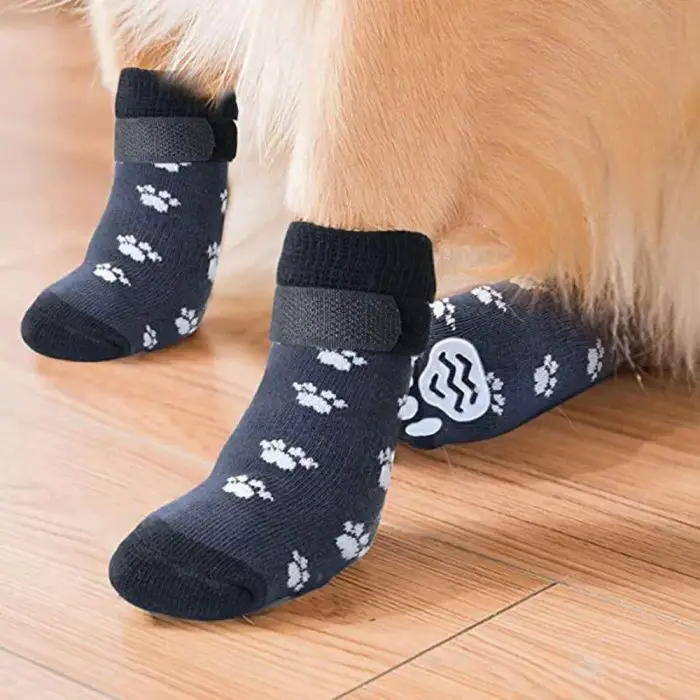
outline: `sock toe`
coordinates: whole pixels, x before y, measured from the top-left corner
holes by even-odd
[[[241,562],[172,530],[163,520],[151,517],[138,526],[119,546],[110,561],[109,576],[112,585],[120,596],[133,605],[150,613],[186,619],[206,621],[231,619],[259,609],[266,596],[265,580]]]
[[[39,296],[26,313],[21,324],[21,334],[24,341],[30,348],[39,354],[56,359],[83,362],[95,362],[116,359],[131,354],[129,341],[111,328],[65,302],[52,292],[46,291]]]

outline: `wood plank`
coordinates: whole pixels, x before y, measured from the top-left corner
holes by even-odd
[[[687,700],[698,696],[700,672],[697,661],[700,630],[587,595],[581,591],[559,586],[543,593],[357,691],[347,695],[348,700],[409,700],[436,697],[446,700],[565,700],[662,700]]]
[[[569,487],[609,496],[613,500],[634,502],[643,508],[700,527],[700,511],[697,506],[700,501],[700,393],[681,383],[667,384],[645,377],[641,387],[633,376],[611,382],[571,401],[542,420],[535,421],[524,430],[491,442],[458,449],[456,459],[470,460],[473,455],[500,465],[517,465],[518,472],[535,480],[565,481]]]
[[[41,667],[26,660],[0,649],[0,699],[5,700],[106,700],[108,696],[77,683],[46,668]]]
[[[234,676],[242,697],[279,697],[283,689],[289,698],[330,697],[458,631],[465,625],[492,614],[542,586],[545,581],[453,546],[410,540],[399,525],[385,529],[373,553],[339,581],[324,590],[254,621],[209,626],[154,622],[117,599],[106,580],[106,563],[113,547],[144,514],[203,479],[210,465],[176,455],[175,451],[132,438],[67,410],[55,411],[52,402],[34,399],[0,404],[0,421],[8,430],[3,438],[4,464],[1,477],[0,570],[13,573],[0,581],[0,644],[117,697],[180,698],[217,698]],[[3,376],[3,386],[13,387],[14,377]],[[139,415],[139,401],[133,400],[135,415]],[[34,437],[40,425],[41,439]]]
[[[567,482],[539,479],[516,461],[467,459],[468,450],[460,449],[448,455],[443,451],[419,454],[411,451],[410,459],[401,456],[400,463],[406,465],[393,489],[392,497],[401,503],[402,519],[413,524],[414,536],[427,539],[434,537],[525,569],[551,580],[574,583],[677,615],[682,619],[700,622],[700,597],[697,592],[700,575],[700,530],[685,522],[677,521],[622,500],[613,500],[602,494],[571,488]],[[581,454],[597,456],[602,464],[613,457],[606,452],[605,442],[579,446],[572,459]],[[440,508],[431,509],[429,504],[439,498]],[[521,458],[525,463],[530,457],[522,454]]]

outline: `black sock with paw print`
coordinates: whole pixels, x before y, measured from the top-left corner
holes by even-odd
[[[389,482],[399,425],[398,404],[408,387],[412,355],[420,353],[427,342],[435,284],[431,241],[417,233],[341,231],[298,222],[289,229],[280,261],[272,328],[273,343],[264,377],[251,404],[220,455],[211,475],[192,491],[148,516],[119,546],[110,564],[110,577],[115,588],[127,601],[150,612],[195,619],[221,619],[254,613],[322,586],[368,552],[377,530]]]
[[[217,267],[226,204],[228,162],[235,156],[237,107],[232,96],[213,107],[181,86],[171,82],[162,74],[128,68],[121,75],[116,101],[115,175],[111,194],[82,265],[43,291],[26,313],[22,323],[22,338],[36,352],[53,358],[87,362],[113,359],[172,345],[194,333],[200,323],[208,301]]]
[[[619,364],[608,337],[573,310],[567,310],[554,290],[525,278],[479,286],[460,294],[438,300],[432,305],[434,317],[428,349],[414,364],[410,391],[402,400],[400,416],[403,421],[401,439],[418,448],[428,449],[489,439],[513,430],[608,378]]]

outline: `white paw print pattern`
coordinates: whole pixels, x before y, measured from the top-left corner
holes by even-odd
[[[141,203],[146,207],[151,208],[160,213],[167,213],[171,208],[175,208],[181,206],[180,201],[174,197],[166,190],[156,191],[155,187],[151,185],[139,185],[135,187],[139,193]]]
[[[183,163],[153,163],[154,167],[160,169],[164,170],[170,173],[179,173],[181,169],[192,166],[190,162]]]
[[[318,361],[322,364],[333,367],[340,371],[348,372],[354,367],[367,366],[367,360],[351,350],[342,350],[338,351],[321,349],[317,357]]]
[[[493,304],[497,308],[503,312],[507,311],[508,307],[503,298],[503,294],[500,291],[489,285],[482,285],[472,289],[471,294],[477,298],[481,303],[487,306]]]
[[[319,467],[318,463],[306,454],[302,448],[293,446],[287,446],[283,440],[278,439],[274,440],[262,440],[259,445],[262,448],[261,459],[267,463],[276,466],[284,471],[293,471],[298,467],[302,467],[308,470],[315,469]]]
[[[287,584],[288,588],[296,592],[300,592],[310,580],[310,574],[308,568],[308,559],[304,557],[295,549],[292,553],[292,561],[287,565],[288,577]]]
[[[559,369],[559,364],[553,358],[551,354],[547,354],[544,359],[543,365],[537,368],[534,373],[534,391],[536,395],[543,395],[548,398],[552,396],[554,390],[558,383],[556,375]]]
[[[158,343],[157,334],[155,330],[149,325],[147,325],[143,334],[143,345],[146,350],[151,350],[155,348]]]
[[[486,373],[486,382],[489,388],[491,395],[491,411],[499,416],[503,415],[506,400],[502,393],[504,385],[503,381],[492,372]]]
[[[208,272],[208,278],[211,283],[215,281],[218,269],[220,254],[220,247],[218,243],[211,243],[207,249],[207,255],[209,259]]]
[[[142,263],[147,259],[153,262],[162,262],[162,258],[159,253],[155,251],[149,243],[145,241],[138,241],[134,235],[118,235],[117,238],[119,252],[124,255],[137,262]]]
[[[109,263],[101,263],[96,265],[93,274],[98,277],[111,284],[117,282],[125,286],[132,286],[128,278],[122,269]]]
[[[225,492],[231,494],[237,498],[245,500],[249,500],[256,497],[260,499],[272,502],[274,499],[272,495],[267,489],[266,485],[262,480],[251,478],[247,475],[228,477],[226,484],[221,488]]]
[[[450,298],[447,297],[440,300],[435,301],[430,305],[434,317],[439,320],[443,319],[446,325],[453,331],[456,329],[456,324],[454,314],[456,309]]]
[[[410,395],[406,395],[398,398],[398,418],[402,421],[409,420],[415,416],[418,411],[419,407],[417,399]]]
[[[223,216],[226,212],[228,207],[228,192],[229,191],[225,190],[224,191],[220,193],[221,208],[221,212]]]
[[[344,560],[350,561],[364,557],[371,547],[371,533],[365,524],[348,521],[344,524],[344,533],[336,538],[336,544]]]
[[[178,333],[182,336],[192,335],[197,329],[200,323],[200,319],[195,310],[184,307],[181,309],[180,316],[175,321],[175,323]]]
[[[386,491],[389,488],[391,481],[393,465],[395,457],[395,451],[390,448],[386,448],[379,453],[378,460],[380,465],[379,486]]]
[[[589,349],[587,355],[587,373],[590,378],[591,382],[596,381],[602,371],[603,365],[603,359],[605,355],[605,350],[601,338],[597,339],[595,347]]]
[[[320,391],[313,383],[298,383],[294,382],[293,387],[297,392],[297,402],[302,406],[311,408],[318,413],[326,415],[330,413],[333,409],[343,409],[347,408],[347,404],[344,400],[339,398],[332,391],[326,390]]]

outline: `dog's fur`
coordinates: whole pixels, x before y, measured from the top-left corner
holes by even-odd
[[[641,344],[651,364],[691,372],[700,354],[700,3],[665,0],[257,0],[92,0],[93,21],[108,84],[114,85],[115,67],[124,64],[172,70],[211,95],[236,87],[248,142],[256,145],[263,160],[285,162],[287,204],[292,214],[318,223],[349,228],[401,228],[424,231],[454,254],[464,246],[484,246],[497,252],[498,267],[478,274],[492,278],[511,273],[551,279],[597,319],[611,325],[622,345]],[[465,276],[474,276],[469,254],[457,265]]]

